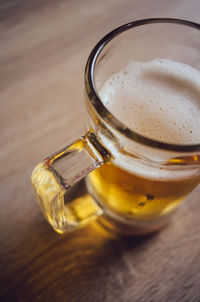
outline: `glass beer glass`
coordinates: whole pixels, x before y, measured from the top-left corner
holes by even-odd
[[[196,136],[196,142],[191,144],[179,143],[175,140],[170,142],[153,138],[145,135],[131,128],[106,107],[100,95],[100,91],[107,80],[126,66],[130,61],[143,62],[148,62],[156,58],[169,59],[191,66],[200,72],[200,25],[192,22],[182,20],[165,18],[155,18],[136,21],[123,25],[107,34],[93,49],[87,61],[85,72],[85,96],[88,115],[87,133],[68,146],[48,157],[36,166],[32,174],[32,182],[37,199],[45,218],[57,232],[62,233],[76,229],[99,217],[105,225],[125,233],[138,235],[154,232],[164,226],[180,204],[184,201],[187,196],[200,182],[200,139]],[[69,199],[71,188],[83,178],[86,180],[88,192],[85,196]],[[195,92],[200,104],[200,90]],[[176,114],[180,115],[181,107],[181,102]],[[144,118],[148,113],[144,109]],[[166,102],[168,102],[168,95],[166,94]],[[187,88],[191,86],[187,84]]]

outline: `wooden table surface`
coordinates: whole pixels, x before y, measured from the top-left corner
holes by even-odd
[[[84,133],[85,116],[83,96],[83,76],[85,62],[94,44],[106,33],[115,27],[131,20],[149,17],[174,17],[183,18],[198,22],[200,18],[200,0],[170,0],[166,1],[156,0],[100,0],[59,0],[11,0],[0,1],[0,130],[1,143],[0,158],[0,281],[0,302],[14,301],[93,302],[99,301],[132,302],[169,301],[200,302],[200,188],[196,189],[181,208],[170,225],[158,234],[145,238],[126,238],[107,232],[96,222],[81,230],[69,235],[61,236],[54,232],[45,221],[35,200],[30,180],[30,175],[33,168],[40,160]]]

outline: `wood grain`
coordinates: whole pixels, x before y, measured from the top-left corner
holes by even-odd
[[[140,302],[163,301],[200,302],[200,240],[199,236],[200,224],[200,187],[194,191],[180,210],[171,224],[159,234],[149,237],[136,239],[121,237],[106,231],[96,222],[81,230],[69,235],[61,236],[55,233],[44,220],[35,199],[30,182],[30,175],[33,168],[40,160],[83,133],[86,116],[83,101],[83,75],[85,62],[93,45],[112,28],[128,21],[148,17],[180,17],[198,22],[200,15],[200,2],[193,0],[162,1],[156,0],[147,1],[143,0],[106,1],[88,0],[83,1],[25,0],[11,1],[0,1],[0,34],[1,38],[0,55],[0,125],[1,133],[0,172],[1,185],[0,202],[0,302],[17,301],[63,301],[67,302],[90,301]]]

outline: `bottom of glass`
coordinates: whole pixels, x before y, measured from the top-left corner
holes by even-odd
[[[87,189],[89,193],[103,210],[104,214],[100,217],[98,219],[99,222],[103,227],[112,232],[116,232],[120,234],[135,236],[141,236],[157,232],[166,226],[170,221],[176,210],[165,215],[157,218],[151,219],[144,219],[146,220],[140,219],[128,218],[113,211],[108,208],[98,197],[95,193],[91,184],[88,178],[86,178],[86,183]]]

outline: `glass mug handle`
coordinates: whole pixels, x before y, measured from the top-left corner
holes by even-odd
[[[61,234],[67,231],[70,231],[85,224],[103,214],[103,211],[90,195],[82,198],[79,202],[73,201],[65,202],[65,197],[72,186],[78,182],[88,174],[100,166],[105,162],[109,160],[110,156],[109,152],[99,143],[95,135],[92,131],[91,130],[72,144],[65,148],[48,157],[42,162],[37,165],[33,171],[31,178],[36,197],[44,216],[54,229],[56,231]]]

